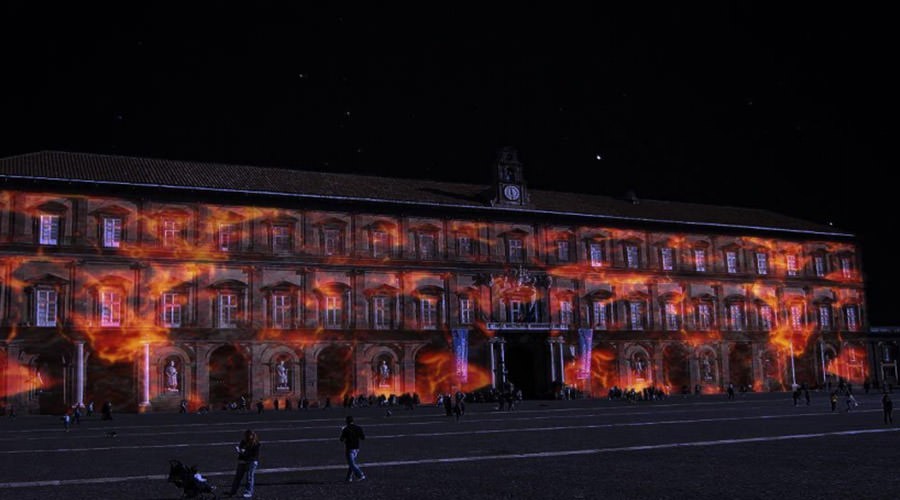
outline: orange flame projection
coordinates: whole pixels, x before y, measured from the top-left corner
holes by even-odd
[[[826,367],[826,372],[837,376],[842,377],[852,383],[859,384],[863,383],[867,376],[866,363],[866,348],[856,345],[846,345],[841,350],[840,354],[835,358],[828,360]]]
[[[470,362],[468,366],[468,381],[461,385],[457,379],[455,360],[453,354],[449,352],[429,351],[420,354],[417,358],[416,383],[416,390],[423,401],[434,401],[437,394],[447,394],[459,390],[466,392],[490,386],[491,378],[489,371]]]

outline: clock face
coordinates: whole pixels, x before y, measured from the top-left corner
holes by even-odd
[[[513,185],[506,185],[503,191],[504,196],[509,200],[515,201],[519,199],[520,195],[520,191],[518,187]]]

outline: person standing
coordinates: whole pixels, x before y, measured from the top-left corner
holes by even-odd
[[[256,404],[257,412],[258,414],[262,414],[264,409],[264,404],[262,400],[259,400]]]
[[[112,420],[112,403],[109,401],[105,401],[101,409],[102,413],[102,420]]]
[[[366,476],[357,465],[356,460],[359,451],[360,441],[366,439],[362,428],[356,425],[352,416],[346,416],[346,424],[342,429],[340,437],[340,441],[345,444],[345,456],[347,461],[348,467],[346,478],[346,482],[352,482],[354,475],[360,481],[365,480]]]
[[[244,437],[235,448],[238,454],[238,462],[235,474],[229,495],[235,495],[240,485],[242,479],[246,476],[243,495],[244,498],[251,498],[253,495],[255,480],[255,473],[258,467],[260,444],[259,438],[254,431],[247,429],[245,432]]]
[[[837,391],[833,390],[830,395],[831,411],[833,412],[836,410],[838,399]]]
[[[730,400],[734,400],[735,396],[735,392],[733,383],[729,383],[727,387],[727,399]]]
[[[892,417],[893,405],[892,401],[887,393],[884,393],[882,399],[882,403],[884,419],[884,424],[892,424]]]

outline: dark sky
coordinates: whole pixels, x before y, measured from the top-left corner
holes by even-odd
[[[7,130],[0,138],[0,156],[53,149],[487,183],[497,147],[518,146],[529,184],[535,188],[619,195],[632,188],[641,197],[767,208],[845,229],[860,235],[869,286],[870,318],[874,324],[900,324],[889,286],[900,280],[892,239],[900,227],[891,199],[897,190],[885,180],[894,156],[887,151],[897,132],[896,32],[888,7],[751,5],[651,6],[612,9],[562,8],[488,10],[447,3],[421,8],[314,10],[302,7],[170,9],[54,8],[32,2],[4,4],[2,12],[3,115]]]

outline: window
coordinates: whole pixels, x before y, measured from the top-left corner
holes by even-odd
[[[589,248],[591,267],[603,267],[603,253],[602,244],[598,242],[590,243]]]
[[[631,301],[628,303],[629,311],[629,316],[630,326],[632,330],[644,330],[644,303],[641,301]]]
[[[801,330],[805,323],[804,318],[803,305],[799,303],[795,303],[790,305],[789,311],[791,324],[792,329],[797,330]]]
[[[39,218],[39,244],[44,245],[57,245],[59,241],[60,216],[51,214],[41,214]]]
[[[520,322],[524,321],[525,311],[524,304],[521,300],[513,299],[509,302],[510,316],[509,320],[512,322]]]
[[[563,300],[559,302],[560,310],[560,323],[565,326],[571,325],[573,320],[573,311],[572,302],[568,300]]]
[[[240,241],[238,225],[234,223],[220,223],[218,226],[218,250],[227,252],[238,250]]]
[[[438,302],[436,297],[422,297],[420,300],[420,316],[422,329],[436,329],[438,324],[437,311],[437,304]]]
[[[813,262],[814,270],[816,277],[825,277],[826,273],[825,258],[822,254],[813,256]]]
[[[759,306],[759,323],[761,330],[766,331],[772,331],[774,326],[774,316],[772,308],[768,304],[764,304]]]
[[[378,329],[389,329],[391,325],[390,302],[389,297],[383,296],[374,296],[372,299],[372,318],[373,328]]]
[[[457,252],[458,256],[463,257],[469,257],[473,255],[472,242],[471,236],[466,233],[458,233],[456,238],[457,248]]]
[[[327,228],[323,230],[323,247],[324,255],[329,256],[341,254],[341,230],[336,228]]]
[[[44,289],[37,289],[35,292],[36,305],[35,303],[35,324],[39,327],[55,327],[57,323],[58,294],[56,290]]]
[[[105,289],[100,291],[99,297],[100,305],[100,325],[104,327],[110,327],[121,326],[122,318],[122,295],[120,291],[116,290]]]
[[[729,304],[728,309],[729,315],[730,329],[734,331],[741,331],[744,327],[744,306],[743,302],[736,302]]]
[[[666,302],[664,305],[664,309],[666,330],[671,331],[677,331],[679,328],[679,317],[678,313],[677,304],[670,302]]]
[[[335,295],[325,296],[325,328],[332,329],[337,329],[342,327],[342,312],[343,304],[340,296]]]
[[[167,292],[162,294],[161,301],[161,324],[166,327],[173,328],[181,327],[182,323],[182,299],[179,293],[175,292]]]
[[[738,272],[737,253],[734,251],[725,251],[726,269],[727,272],[733,274]]]
[[[465,297],[460,299],[459,305],[460,309],[460,324],[466,325],[473,323],[473,300]]]
[[[844,307],[845,321],[847,330],[852,331],[859,331],[859,311],[858,306],[854,305],[849,305]]]
[[[418,234],[418,246],[419,258],[423,260],[432,260],[436,258],[436,234],[429,232],[423,232]]]
[[[635,245],[629,245],[631,244],[625,246],[625,255],[626,267],[630,269],[636,269],[640,267],[640,262],[639,247]]]
[[[843,278],[850,279],[854,277],[854,270],[853,261],[850,256],[842,256],[840,259],[841,273]]]
[[[818,306],[819,324],[819,328],[822,330],[830,330],[832,322],[831,318],[832,314],[831,306],[828,304],[821,304]]]
[[[674,252],[672,248],[668,247],[662,247],[660,250],[660,255],[661,267],[663,271],[672,271],[674,268]]]
[[[183,223],[181,220],[173,218],[163,218],[161,226],[161,233],[162,245],[168,248],[177,246],[182,243],[183,235]]]
[[[756,252],[755,257],[756,258],[757,274],[762,275],[768,275],[768,255],[764,252]]]
[[[568,262],[570,259],[569,244],[569,240],[557,240],[557,260],[561,262]]]
[[[799,275],[799,266],[798,259],[797,255],[793,254],[786,254],[786,264],[787,276],[795,277]]]
[[[278,329],[288,329],[292,327],[292,298],[290,294],[282,292],[280,293],[273,293],[270,298],[271,304],[271,316],[270,327]]]
[[[273,253],[286,253],[292,251],[292,226],[288,224],[274,224],[270,226],[271,238],[271,248]]]
[[[697,329],[705,331],[711,329],[713,322],[713,308],[711,303],[704,301],[697,304]]]
[[[378,230],[374,230],[372,233],[372,239],[371,243],[372,255],[373,258],[381,258],[387,256],[389,252],[389,236],[386,231]]]
[[[701,248],[694,248],[694,255],[695,271],[700,272],[706,272],[706,253],[705,249]]]
[[[508,258],[509,262],[516,263],[524,263],[524,243],[522,239],[514,238],[508,239]]]
[[[103,233],[102,234],[102,245],[106,248],[120,248],[122,237],[122,219],[118,217],[104,217],[102,220]]]
[[[593,328],[599,330],[607,330],[609,321],[608,307],[609,307],[607,303],[598,301],[593,303]]]
[[[239,298],[236,292],[225,292],[219,294],[218,301],[218,328],[236,328],[239,317]]]

